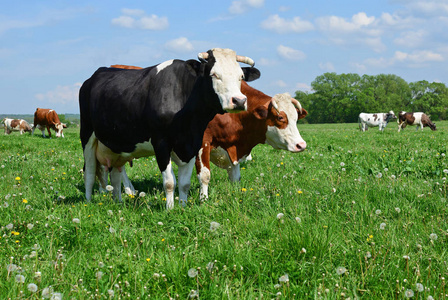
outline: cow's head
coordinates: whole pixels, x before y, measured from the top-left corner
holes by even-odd
[[[62,137],[60,136],[64,137],[63,130],[65,128],[67,128],[66,124],[62,123],[54,123],[56,133],[56,137]]]
[[[211,76],[214,91],[217,95],[221,105],[224,110],[247,110],[247,97],[241,93],[241,82],[244,78],[245,81],[251,81],[260,77],[260,73],[259,70],[253,67],[255,63],[251,58],[243,56],[238,56],[232,49],[226,49],[214,48],[207,52],[199,53],[198,56],[199,60],[205,64],[204,76]],[[238,62],[249,64],[251,67],[247,67],[241,68]]]
[[[387,114],[389,117],[389,119],[396,119],[397,117],[392,110],[387,113]]]
[[[291,97],[288,93],[275,95],[267,105],[255,108],[254,113],[255,116],[260,119],[266,119],[267,126],[266,139],[266,143],[277,149],[287,150],[293,152],[300,152],[306,149],[306,143],[301,136],[297,127],[297,121],[303,118],[307,115],[307,111],[301,107],[300,103],[295,99]]]

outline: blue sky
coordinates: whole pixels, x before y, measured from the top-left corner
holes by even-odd
[[[422,80],[448,83],[448,0],[329,0],[300,1],[296,0],[176,1],[83,1],[56,0],[36,1],[0,1],[0,114],[32,114],[37,107],[52,108],[59,113],[78,113],[78,91],[81,84],[99,67],[114,64],[130,64],[144,67],[154,65],[173,58],[186,59],[196,58],[198,53],[216,47],[234,49],[238,54],[253,57],[262,77],[250,85],[270,95],[287,92],[293,95],[297,90],[310,91],[312,80],[326,72],[369,74],[395,74],[410,82]]]

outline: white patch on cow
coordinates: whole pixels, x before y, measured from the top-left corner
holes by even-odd
[[[191,176],[196,158],[197,157],[193,157],[189,162],[184,162],[177,156],[175,152],[171,152],[171,158],[178,166],[178,181],[179,197],[179,201],[182,206],[185,206],[187,201],[188,193],[191,183]]]
[[[299,152],[303,151],[306,147],[306,143],[301,136],[297,127],[298,115],[296,109],[291,100],[291,96],[287,93],[283,94],[279,94],[275,95],[272,99],[276,104],[279,112],[283,111],[286,115],[288,120],[288,124],[286,128],[280,129],[274,126],[268,126],[266,134],[266,143],[272,146],[273,148],[287,150],[291,152]]]
[[[156,70],[157,71],[156,74],[157,74],[164,69],[172,64],[174,60],[170,60],[166,61],[157,65]]]
[[[242,69],[236,59],[236,55],[235,51],[228,49],[212,49],[216,61],[210,72],[210,76],[212,76],[213,88],[217,95],[224,110],[231,110],[235,109],[233,98],[243,100],[247,99],[246,96],[241,93],[241,82],[243,75]],[[247,107],[247,101],[244,105],[245,110]]]
[[[87,202],[91,201],[92,191],[96,176],[96,168],[97,160],[95,156],[96,149],[97,145],[97,141],[96,137],[93,132],[84,148],[84,157],[85,163],[84,176],[86,195]]]
[[[202,159],[203,149],[202,147],[199,151],[198,156],[200,164],[200,171],[198,175],[197,176],[200,183],[200,199],[204,200],[208,198],[208,186],[210,181],[211,175],[210,170],[204,165]]]
[[[166,209],[170,209],[174,208],[174,192],[176,184],[176,180],[174,172],[172,168],[171,161],[169,161],[169,162],[165,170],[165,171],[162,172],[163,184],[165,190],[166,196]]]

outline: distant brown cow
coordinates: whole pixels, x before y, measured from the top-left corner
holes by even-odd
[[[418,128],[420,127],[422,131],[424,127],[430,127],[430,129],[434,131],[436,130],[436,126],[425,113],[421,112],[406,112],[402,111],[399,113],[398,122],[398,130],[400,133],[401,129],[403,129],[408,125],[417,125],[416,130],[420,129]]]
[[[56,131],[56,137],[64,136],[63,132],[63,128],[67,128],[66,124],[60,122],[58,115],[54,110],[50,109],[37,108],[34,115],[34,126],[32,132],[33,135],[34,131],[37,127],[42,133],[43,137],[45,137],[45,128],[46,128],[51,139],[51,135],[50,128]]]
[[[4,125],[5,134],[9,135],[12,131],[20,131],[20,134],[23,134],[25,132],[31,132],[31,127],[28,123],[28,122],[22,119],[17,119],[5,118],[1,121]]]

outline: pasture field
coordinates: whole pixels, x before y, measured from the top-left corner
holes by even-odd
[[[437,122],[438,131],[433,132],[426,128],[422,133],[411,126],[398,134],[396,122],[391,122],[382,134],[375,127],[362,134],[356,124],[299,125],[300,132],[309,145],[305,152],[294,154],[259,144],[252,153],[253,160],[243,164],[241,183],[230,184],[226,172],[213,166],[208,201],[200,202],[198,195],[199,184],[194,174],[188,206],[182,209],[177,202],[173,210],[166,212],[161,176],[153,157],[136,160],[132,168],[127,167],[128,174],[139,194],[134,197],[123,195],[124,204],[114,203],[110,193],[96,193],[90,203],[85,202],[82,170],[83,158],[77,127],[65,130],[65,139],[44,139],[37,130],[34,136],[14,134],[0,136],[0,299],[124,299],[362,299],[445,299],[448,275],[447,230],[448,122]]]

